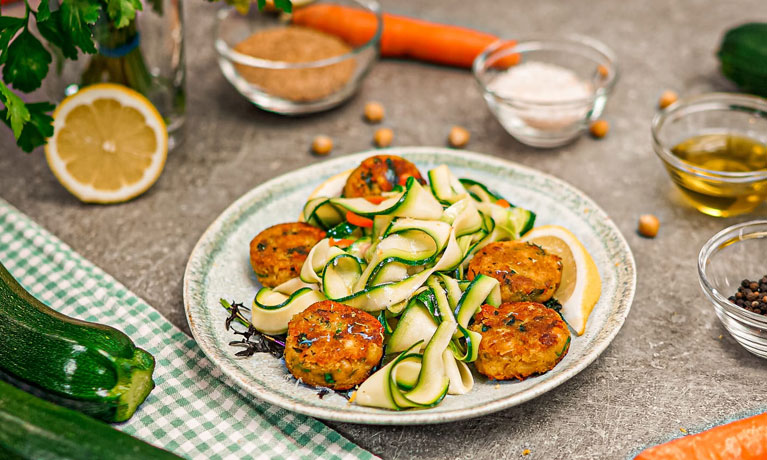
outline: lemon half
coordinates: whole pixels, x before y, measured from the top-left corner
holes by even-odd
[[[82,201],[96,203],[113,203],[127,201],[143,193],[155,183],[163,169],[167,157],[168,141],[166,126],[161,116],[152,103],[139,93],[120,85],[104,83],[86,87],[63,100],[54,112],[54,135],[49,139],[45,149],[47,162],[53,173],[64,187]]]
[[[563,269],[561,283],[554,296],[562,305],[561,313],[567,323],[580,335],[584,333],[589,315],[600,298],[601,292],[601,280],[598,269],[594,261],[582,243],[568,230],[559,226],[549,225],[534,228],[523,236],[523,240],[539,245],[546,251],[558,255],[562,260]]]

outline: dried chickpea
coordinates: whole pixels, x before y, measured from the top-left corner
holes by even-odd
[[[318,155],[326,155],[330,153],[333,147],[333,143],[332,139],[328,136],[324,135],[319,135],[314,138],[311,147],[313,152]]]
[[[592,136],[596,138],[601,138],[605,137],[609,130],[609,123],[605,120],[597,120],[591,124],[589,129]]]
[[[364,115],[367,121],[373,123],[377,123],[383,120],[385,112],[384,107],[378,102],[372,101],[365,104],[364,110]]]
[[[640,216],[638,224],[638,231],[640,235],[650,238],[654,238],[657,234],[659,229],[660,224],[659,219],[655,216],[651,214],[646,214]]]
[[[470,132],[466,129],[458,125],[452,127],[449,133],[448,140],[449,144],[453,147],[458,148],[465,146],[469,142],[470,138]]]
[[[388,128],[381,128],[376,130],[374,134],[374,142],[376,146],[381,147],[387,147],[392,144],[393,137],[393,133],[392,129]]]
[[[670,90],[665,90],[661,95],[659,99],[658,104],[659,108],[664,109],[678,100],[678,96],[675,92]]]

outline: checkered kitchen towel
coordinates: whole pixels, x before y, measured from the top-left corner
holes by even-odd
[[[195,342],[165,319],[155,310],[110,276],[83,258],[66,245],[0,198],[0,261],[31,293],[58,311],[71,316],[114,326],[128,334],[136,344],[150,352],[157,359],[154,377],[156,387],[130,421],[116,427],[148,442],[189,458],[208,458],[331,459],[374,458],[370,453],[360,448],[315,419],[288,412],[260,401],[238,389],[207,360]]]

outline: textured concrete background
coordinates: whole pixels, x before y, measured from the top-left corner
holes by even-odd
[[[335,157],[369,148],[374,128],[360,121],[364,102],[378,99],[387,107],[386,125],[394,129],[396,145],[442,145],[451,124],[465,125],[473,136],[468,148],[531,166],[563,178],[593,197],[617,223],[634,251],[639,271],[636,301],[622,331],[603,355],[581,374],[543,397],[500,413],[460,423],[422,427],[370,427],[331,423],[348,438],[384,458],[517,458],[530,448],[528,459],[582,459],[625,458],[643,445],[681,435],[680,428],[695,432],[712,423],[767,408],[763,384],[767,372],[765,362],[747,353],[726,334],[697,285],[696,260],[698,250],[713,233],[730,224],[767,214],[763,206],[752,216],[723,220],[705,216],[684,205],[651,150],[649,128],[658,95],[667,87],[684,94],[733,89],[718,74],[714,53],[723,29],[742,22],[767,18],[763,1],[541,1],[477,0],[383,1],[384,9],[480,28],[512,38],[573,32],[590,35],[612,46],[620,60],[621,77],[606,112],[612,132],[600,142],[585,137],[570,146],[552,151],[535,151],[512,140],[486,109],[469,72],[408,62],[382,61],[372,71],[359,94],[345,106],[325,114],[290,120],[258,111],[237,94],[224,79],[216,66],[211,41],[214,6],[200,0],[187,1],[188,114],[185,144],[171,153],[163,176],[149,192],[133,202],[116,206],[86,206],[76,201],[54,180],[40,151],[27,155],[16,149],[7,130],[0,131],[0,195],[148,301],[187,332],[182,303],[182,275],[189,252],[205,228],[232,200],[269,178],[321,160],[307,153],[313,135],[324,132],[336,140]],[[642,239],[635,232],[637,217],[646,212],[656,213],[663,224],[655,240]]]

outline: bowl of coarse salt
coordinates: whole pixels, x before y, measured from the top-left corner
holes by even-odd
[[[506,131],[522,143],[535,147],[550,148],[563,145],[573,140],[586,130],[591,122],[600,117],[618,74],[616,61],[613,53],[606,45],[587,37],[571,36],[564,38],[515,41],[501,40],[489,46],[474,61],[473,72],[489,107]]]

